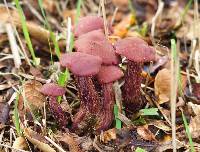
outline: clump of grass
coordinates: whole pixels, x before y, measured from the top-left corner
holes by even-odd
[[[40,62],[39,58],[36,57],[32,44],[29,34],[29,33],[26,23],[26,19],[21,6],[19,2],[19,0],[15,0],[15,4],[17,8],[18,12],[20,16],[20,20],[22,24],[22,28],[24,36],[28,46],[30,52],[33,59],[33,64],[37,66],[37,64],[38,66]]]
[[[59,45],[57,41],[56,36],[52,30],[52,29],[47,19],[45,11],[43,7],[43,1],[42,0],[38,0],[38,2],[42,15],[44,19],[44,23],[48,30],[49,30],[50,34],[50,38],[53,43],[55,50],[55,52],[58,58],[60,58],[60,53],[61,55]]]

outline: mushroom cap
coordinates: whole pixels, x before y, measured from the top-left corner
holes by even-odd
[[[118,64],[119,60],[118,61],[118,57],[115,52],[114,48],[111,43],[108,42],[102,32],[99,30],[94,30],[96,31],[92,31],[81,36],[80,37],[77,41],[76,39],[74,46],[77,52],[81,52],[92,55],[101,57],[102,59],[103,64],[110,65],[114,64]]]
[[[108,83],[115,81],[119,79],[124,76],[124,74],[120,68],[116,66],[110,65],[112,66],[102,66],[98,74],[97,73],[97,78],[98,80],[101,84]]]
[[[69,53],[61,55],[60,60],[60,64],[65,67],[66,67],[74,74],[78,76],[90,76],[94,75],[98,73],[102,63],[102,59],[100,57],[87,54],[79,52],[71,52],[73,53]]]
[[[115,46],[116,52],[118,54],[124,56],[129,60],[136,62],[147,62],[155,60],[155,53],[154,48],[150,46],[143,40],[139,38],[135,37],[127,37],[129,38],[122,39],[116,42],[114,46]]]
[[[87,33],[83,34],[79,37],[78,36],[78,40],[83,39],[92,40],[99,41],[106,40],[106,38],[102,29],[97,29],[99,30],[94,30]]]
[[[46,83],[48,84],[44,84],[40,90],[41,93],[45,95],[52,96],[60,96],[65,94],[65,89],[62,87],[54,83]]]
[[[79,37],[81,35],[91,31],[99,29],[103,29],[104,27],[104,23],[102,18],[97,16],[88,16],[80,18],[78,23],[75,27],[74,32],[75,37]]]

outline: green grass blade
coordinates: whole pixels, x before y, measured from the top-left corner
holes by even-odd
[[[159,114],[158,112],[158,108],[150,108],[146,109],[141,109],[140,112],[142,116],[158,116]]]
[[[15,0],[15,4],[17,8],[18,12],[20,16],[20,21],[21,19],[23,33],[28,46],[30,52],[33,59],[34,66],[35,65],[39,65],[39,60],[40,59],[36,58],[34,50],[32,44],[29,34],[28,29],[26,23],[26,19],[22,9],[18,0]]]
[[[136,152],[145,152],[147,151],[139,147],[137,147],[135,151]]]
[[[183,13],[181,15],[181,21],[183,22],[185,18],[185,16],[190,8],[192,4],[193,0],[189,0],[184,9]]]
[[[21,136],[22,132],[21,133],[20,122],[19,118],[18,107],[19,95],[17,92],[17,94],[14,106],[14,124],[18,135]]]
[[[190,148],[191,152],[195,152],[194,146],[194,142],[193,144],[191,133],[190,133],[188,124],[185,116],[182,110],[181,109],[182,114],[182,118],[184,123],[184,125],[186,132],[187,135],[189,140]]]
[[[117,105],[115,103],[114,108],[114,112],[116,125],[114,126],[118,129],[121,129],[122,127],[122,123],[120,119],[118,117],[119,110]]]
[[[60,53],[61,55],[60,51],[61,53],[59,46],[58,41],[57,43],[56,37],[53,31],[52,30],[50,25],[46,17],[45,11],[43,7],[43,1],[42,0],[38,0],[38,2],[42,15],[44,19],[44,23],[48,30],[49,30],[50,34],[50,38],[54,45],[55,52],[58,58],[60,58]]]

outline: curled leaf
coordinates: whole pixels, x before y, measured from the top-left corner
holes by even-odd
[[[144,140],[153,141],[151,140],[155,141],[156,139],[155,140],[155,135],[148,129],[148,125],[144,125],[146,126],[140,126],[137,128],[137,132]]]
[[[165,68],[165,69],[160,70],[157,75],[156,75],[154,84],[155,90],[155,94],[159,99],[159,104],[162,104],[168,102],[170,98],[170,94],[171,86],[170,88],[171,79],[170,72],[171,74],[170,70],[169,70]],[[182,76],[181,76],[179,86],[181,85],[181,88],[178,90],[184,90],[184,89],[186,85],[186,77]]]
[[[24,130],[24,134],[27,139],[35,146],[39,149],[44,152],[56,152],[54,149],[47,144],[47,140],[41,135],[37,133],[31,129],[29,128],[25,128]]]
[[[25,109],[30,109],[35,110],[43,108],[45,100],[45,96],[43,96],[40,92],[40,88],[41,90],[42,84],[40,82],[33,80],[29,81],[27,81],[23,86],[23,90],[24,94],[20,96],[20,98],[19,105],[22,106],[21,109],[24,105]]]

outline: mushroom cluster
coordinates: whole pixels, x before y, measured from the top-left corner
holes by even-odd
[[[115,52],[113,45],[107,40],[103,32],[103,19],[99,17],[91,16],[86,16],[88,17],[81,18],[74,30],[75,35],[76,39],[74,44],[75,52],[61,55],[60,62],[62,66],[66,67],[74,74],[79,94],[80,102],[81,102],[79,110],[76,114],[74,118],[72,126],[73,130],[80,130],[84,131],[84,128],[88,129],[89,127],[98,132],[107,129],[112,124],[113,118],[113,111],[115,98],[114,97],[113,87],[112,82],[116,81],[122,77],[123,73],[118,66],[119,60],[118,56]]]
[[[130,110],[134,112],[140,109],[144,105],[144,101],[141,97],[141,93],[140,88],[142,80],[141,74],[142,70],[142,66],[144,62],[153,61],[155,58],[154,49],[141,39],[140,38],[132,37],[118,40],[113,46],[108,40],[104,34],[104,26],[102,17],[91,16],[87,16],[80,19],[74,30],[75,40],[74,46],[75,52],[61,54],[60,61],[61,66],[68,68],[74,76],[77,85],[80,102],[80,106],[79,110],[75,115],[73,119],[72,130],[84,132],[89,129],[89,128],[98,133],[109,128],[114,120],[113,111],[115,99],[113,88],[113,83],[124,77],[124,84],[122,87],[123,104],[127,110]],[[127,61],[127,67],[125,73],[119,68],[120,60],[120,56],[126,57]],[[50,97],[51,100],[56,101],[55,96],[61,95],[56,93],[56,91],[51,94],[42,92]],[[62,121],[60,121],[61,125]]]

